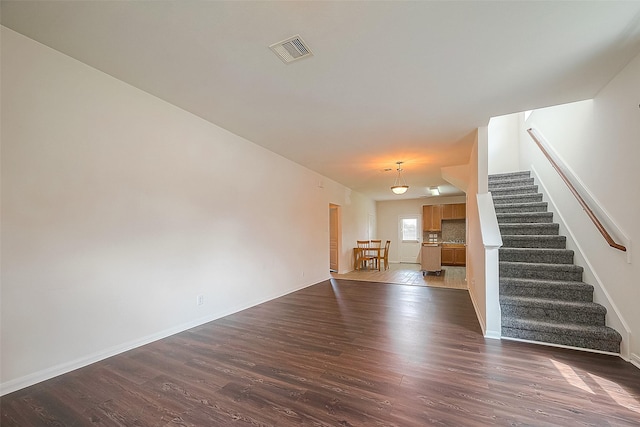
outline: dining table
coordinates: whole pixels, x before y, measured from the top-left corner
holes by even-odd
[[[360,270],[361,268],[360,261],[364,253],[367,255],[371,256],[375,259],[375,263],[377,266],[378,271],[380,271],[380,261],[383,257],[384,247],[369,247],[365,248],[357,247],[353,247],[354,255],[354,270]]]

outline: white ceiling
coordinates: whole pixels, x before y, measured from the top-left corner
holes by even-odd
[[[1,1],[1,24],[152,94],[375,199],[414,198],[425,196],[425,187],[444,184],[439,168],[468,163],[475,128],[487,124],[490,117],[593,97],[627,62],[640,52],[640,1],[618,1],[400,2],[305,2],[184,1],[55,1]],[[267,46],[300,33],[315,55],[286,65]],[[395,161],[404,161],[404,174],[411,189],[403,196],[395,196],[388,190],[395,177]]]

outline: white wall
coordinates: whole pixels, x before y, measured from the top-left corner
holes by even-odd
[[[343,274],[353,270],[354,260],[353,253],[353,249],[356,245],[357,240],[368,240],[368,222],[370,214],[376,216],[376,202],[366,197],[328,179],[329,185],[325,185],[328,189],[330,203],[340,205],[342,232],[340,248],[338,273]]]
[[[640,181],[640,169],[637,164],[640,156],[640,56],[638,56],[611,81],[593,100],[537,110],[529,118],[526,125],[536,127],[604,211],[609,221],[615,224],[633,242],[640,242],[640,222],[637,217],[640,210],[640,193],[637,188]],[[522,137],[520,150],[522,168],[529,168],[532,164],[555,202],[558,214],[567,219],[568,231],[575,239],[575,244],[583,251],[584,261],[592,267],[594,277],[588,278],[602,283],[603,291],[596,294],[596,300],[609,296],[613,304],[613,309],[619,312],[630,333],[624,344],[631,359],[640,367],[640,311],[637,306],[640,299],[640,264],[632,250],[631,263],[627,263],[627,254],[609,247],[553,170],[541,160],[539,150],[527,135]]]
[[[520,170],[519,146],[520,126],[523,119],[524,113],[513,114],[490,118],[488,129],[488,174],[494,174],[515,172]]]
[[[16,33],[2,27],[2,150],[1,391],[6,393],[119,352],[279,296],[329,278],[328,207],[330,202],[343,206],[343,231],[348,241],[360,233],[370,212],[376,212],[374,202],[279,156],[180,109]],[[195,304],[198,295],[204,296],[204,305]]]
[[[422,216],[424,205],[462,203],[466,202],[466,196],[441,196],[439,197],[432,197],[415,199],[399,200],[378,201],[376,204],[377,208],[377,232],[378,238],[384,242],[387,240],[391,240],[389,255],[389,259],[390,263],[396,263],[400,262],[399,247],[399,216],[414,215]],[[422,237],[422,228],[420,234]]]
[[[417,215],[422,216],[422,207],[425,203],[425,199],[409,199],[407,200],[379,201],[376,203],[377,209],[377,232],[378,238],[385,242],[390,239],[389,263],[396,263],[400,262],[399,244],[399,215]]]

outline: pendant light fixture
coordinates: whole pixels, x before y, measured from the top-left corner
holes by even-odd
[[[398,195],[404,194],[408,189],[409,188],[404,179],[401,175],[401,170],[402,172],[401,164],[404,163],[399,161],[395,163],[397,164],[397,170],[398,174],[395,180],[394,184],[391,188],[392,192]]]

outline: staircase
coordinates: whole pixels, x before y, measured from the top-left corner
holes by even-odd
[[[526,340],[615,353],[620,353],[621,334],[605,325],[606,308],[593,302],[593,286],[582,282],[583,268],[573,264],[573,251],[566,249],[566,236],[559,236],[559,224],[551,222],[553,214],[547,211],[547,203],[544,201],[528,171],[489,176],[489,190],[492,194],[503,244],[499,252],[500,296],[502,327],[502,336]]]

